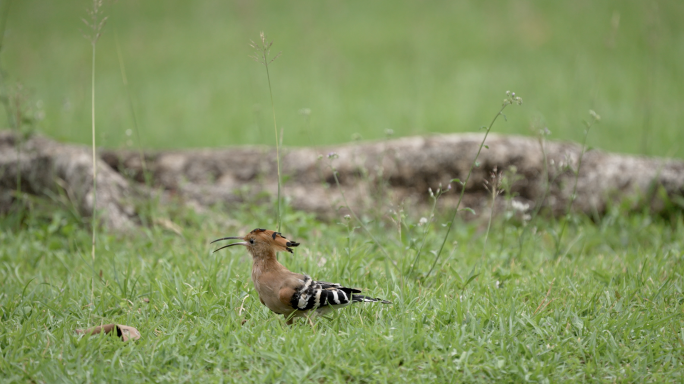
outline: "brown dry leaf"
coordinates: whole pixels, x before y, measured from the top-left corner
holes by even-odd
[[[123,341],[134,340],[138,340],[141,336],[140,332],[136,328],[125,325],[111,324],[107,324],[102,326],[97,326],[86,329],[76,329],[77,334],[94,335],[103,332],[106,334],[108,334],[115,330],[118,337],[120,337]]]

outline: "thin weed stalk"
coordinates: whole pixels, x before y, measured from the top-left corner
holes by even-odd
[[[484,239],[484,242],[482,254],[482,261],[484,262],[486,254],[486,249],[494,212],[496,200],[497,196],[503,191],[500,187],[502,176],[502,172],[497,172],[496,166],[491,174],[491,179],[492,181],[490,189],[490,183],[486,180],[484,181],[486,189],[490,192],[492,201],[491,202],[490,212],[486,231]]]
[[[543,162],[543,172],[542,177],[545,183],[544,191],[542,197],[535,207],[532,217],[536,219],[536,217],[543,206],[546,199],[550,191],[551,185],[551,181],[549,175],[548,158],[548,154],[546,150],[546,136],[550,135],[551,132],[546,127],[539,130],[538,140],[542,154]]]
[[[421,244],[416,254],[412,263],[409,271],[407,275],[411,276],[418,262],[423,250],[426,243],[427,237],[429,230],[430,224],[434,217],[434,213],[436,209],[436,206],[441,195],[451,190],[451,185],[449,184],[446,190],[442,190],[441,185],[440,185],[435,194],[430,187],[428,191],[433,202],[431,207],[430,214],[428,218],[427,217],[424,223],[422,219],[420,221],[425,227],[423,231]]]
[[[356,214],[349,204],[339,181],[337,171],[333,165],[333,160],[338,158],[337,154],[333,152],[327,155],[330,162],[330,167],[337,187],[343,200],[345,206],[349,211],[354,218],[369,236],[372,240],[384,254],[388,260],[392,260],[388,252],[376,238],[361,219]],[[400,272],[399,267],[391,262],[390,263]]]
[[[101,17],[102,0],[93,0],[92,5],[92,9],[87,10],[90,20],[82,19],[83,21],[90,30],[90,34],[84,34],[84,37],[90,41],[92,49],[91,72],[91,124],[92,146],[92,168],[93,190],[92,219],[92,231],[91,254],[93,265],[95,261],[96,251],[97,204],[97,159],[96,150],[95,99],[96,53],[96,46],[101,34],[102,29],[107,21],[107,16]],[[94,282],[93,280],[91,294],[91,301],[94,295]]]
[[[560,254],[560,249],[562,238],[566,229],[573,203],[576,199],[576,195],[579,176],[580,171],[584,154],[586,153],[587,147],[586,143],[589,132],[592,126],[596,123],[600,121],[600,116],[594,111],[590,109],[589,113],[591,117],[590,121],[583,121],[585,127],[582,145],[582,149],[578,161],[578,165],[576,170],[574,170],[575,175],[573,189],[569,204],[566,210],[566,216],[557,240],[556,245],[555,255],[557,258]]]
[[[507,91],[506,96],[500,109],[494,117],[486,129],[484,137],[479,146],[478,150],[467,175],[466,179],[462,182],[458,179],[453,179],[452,182],[457,182],[462,185],[461,192],[455,208],[453,212],[452,218],[448,226],[442,242],[436,256],[434,264],[435,266],[441,255],[451,230],[454,224],[465,192],[466,186],[472,174],[473,170],[477,164],[477,160],[481,152],[490,131],[498,117],[503,114],[503,112],[508,105],[515,104],[521,105],[523,101],[520,97],[516,96],[514,92]],[[426,276],[426,280],[432,271],[432,268]]]
[[[11,128],[15,131],[16,139],[16,154],[17,164],[16,187],[16,197],[20,199],[22,191],[22,173],[20,164],[21,160],[23,141],[22,126],[25,118],[23,113],[25,97],[24,92],[24,87],[20,84],[15,84],[11,93],[7,95],[8,100],[6,108],[9,118]]]
[[[21,101],[20,96],[21,87],[19,84],[15,93],[11,96],[7,85],[4,71],[0,68],[0,75],[1,99],[6,112],[9,127],[15,131],[17,140],[16,148],[17,154],[17,198],[21,193],[21,168],[19,163],[21,155],[21,141],[22,141],[20,129],[21,125],[21,109],[19,105]],[[11,1],[7,1],[2,4],[0,10],[2,13],[0,16],[0,54],[4,46],[4,37],[9,13],[11,5]]]
[[[438,261],[438,258],[435,258],[432,265],[430,269],[426,275],[425,280],[432,273],[436,266]],[[451,259],[456,251],[456,247],[454,247],[448,257],[447,260]],[[462,289],[466,288],[465,287],[465,285],[460,288]],[[471,281],[470,279],[466,285]],[[478,274],[473,277],[475,277],[480,274]],[[428,285],[430,285],[429,282]],[[475,266],[473,269],[474,270]],[[472,276],[472,271],[471,274]]]
[[[498,253],[502,254],[504,249],[505,239],[507,234],[508,222],[515,214],[518,209],[522,210],[523,218],[524,223],[525,216],[524,212],[526,209],[524,205],[515,204],[514,198],[519,194],[513,191],[513,187],[515,183],[524,178],[517,174],[517,167],[511,165],[507,170],[503,172],[500,181],[501,190],[505,197],[505,205],[504,218],[501,223],[501,237],[499,243],[500,244]]]
[[[384,163],[386,158],[392,155],[396,158],[396,152],[388,150],[387,142],[391,139],[394,134],[393,129],[386,129],[381,152],[377,161],[377,165],[374,174],[372,174],[362,166],[360,168],[364,170],[362,173],[373,197],[374,201],[389,201],[389,177],[385,177],[385,170]],[[382,215],[383,206],[379,204],[375,205],[376,211],[375,213],[378,218]],[[361,139],[359,135],[359,140]]]
[[[542,178],[545,184],[541,198],[536,202],[530,216],[530,220],[536,220],[550,192],[551,186],[556,179],[560,174],[559,172],[552,180],[550,176],[548,156],[546,148],[546,137],[551,134],[551,133],[546,126],[538,131],[538,143],[539,143],[543,161]],[[518,253],[517,258],[519,259],[522,255],[525,242],[525,237],[529,226],[525,226],[522,231],[518,239]],[[512,254],[510,260],[512,262]]]
[[[277,197],[277,206],[276,217],[278,232],[281,232],[281,192],[282,186],[281,177],[280,154],[279,155],[280,142],[276,119],[276,115],[274,105],[272,89],[270,78],[269,64],[270,64],[281,55],[280,51],[276,56],[271,59],[269,58],[271,45],[272,46],[273,42],[267,42],[265,33],[262,31],[260,34],[261,43],[250,42],[250,46],[255,50],[255,55],[249,56],[258,63],[263,64],[266,72],[269,89],[270,100],[272,109],[273,121],[275,135],[276,149],[276,156],[278,184]]]

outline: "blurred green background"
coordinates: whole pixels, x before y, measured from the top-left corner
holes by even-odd
[[[117,40],[126,70],[143,148],[209,147],[274,143],[268,87],[264,67],[251,60],[249,42],[263,30],[274,41],[273,52],[283,52],[270,68],[278,124],[285,129],[284,145],[296,146],[347,142],[357,133],[364,139],[381,139],[389,128],[398,136],[474,131],[491,120],[508,89],[523,97],[525,105],[508,109],[509,121],[495,126],[494,132],[528,135],[547,126],[553,139],[581,140],[589,108],[602,115],[602,122],[591,133],[589,144],[606,150],[684,158],[684,1],[622,0],[518,1],[179,1],[121,0],[105,4],[104,12],[109,18],[97,47],[97,135],[99,147],[120,147],[137,144],[125,132],[134,126],[128,97],[122,79]],[[30,92],[39,130],[62,141],[90,143],[90,81],[91,45],[82,35],[88,0],[14,0],[10,5],[0,62],[8,83],[20,81]],[[4,110],[0,122],[5,126]]]

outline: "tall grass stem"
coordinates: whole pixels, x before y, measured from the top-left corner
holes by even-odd
[[[572,194],[566,212],[566,216],[564,221],[556,243],[556,248],[555,255],[557,258],[560,254],[560,249],[562,238],[566,229],[571,210],[575,200],[579,176],[580,171],[584,154],[586,153],[587,147],[586,143],[589,132],[591,128],[596,122],[600,121],[600,116],[590,109],[591,120],[584,122],[586,128],[584,133],[581,152],[578,161],[578,165],[576,169]]]
[[[7,118],[9,127],[14,129],[16,132],[17,144],[16,142],[17,162],[17,177],[16,181],[17,187],[17,197],[21,196],[21,184],[22,176],[20,163],[22,141],[21,132],[21,111],[18,105],[13,108],[9,90],[5,78],[5,73],[0,67],[0,98],[5,108]],[[0,54],[4,47],[4,40],[7,23],[8,18],[12,1],[9,0],[0,5],[0,24]],[[17,94],[15,98],[15,103],[19,103],[19,90],[17,90]]]
[[[91,251],[92,261],[95,261],[96,238],[97,204],[97,167],[96,144],[95,106],[95,85],[96,41],[92,45],[92,55],[91,78],[91,123],[92,145],[92,168],[93,190],[92,221],[92,247]]]
[[[91,31],[91,35],[83,34],[90,41],[92,49],[91,72],[91,125],[92,147],[92,168],[93,190],[92,219],[92,228],[91,257],[94,266],[96,254],[97,205],[97,162],[96,143],[95,104],[96,96],[95,98],[96,56],[96,49],[97,43],[101,35],[101,31],[107,20],[107,16],[100,18],[102,0],[93,0],[91,9],[87,11],[90,17],[90,21],[83,19],[83,21]],[[91,300],[94,299],[94,278],[91,287]]]
[[[441,186],[435,195],[430,188],[429,192],[433,201],[432,208],[431,206],[430,214],[425,223],[425,227],[423,233],[423,237],[419,248],[415,256],[407,276],[411,276],[420,257],[424,248],[427,239],[427,235],[429,231],[429,227],[434,216],[435,209],[440,196],[447,191],[451,189],[451,185],[449,185],[446,191],[442,191]]]
[[[492,183],[488,185],[485,180],[485,188],[490,189],[492,200],[489,215],[487,227],[485,234],[482,255],[482,261],[484,262],[486,255],[486,249],[491,228],[492,221],[496,202],[496,198],[501,191],[499,188],[501,180],[502,173],[497,173],[496,166],[492,174]]]
[[[272,88],[270,77],[269,64],[279,57],[280,53],[279,53],[272,59],[269,60],[270,48],[274,42],[267,43],[265,34],[263,31],[260,33],[261,45],[252,41],[251,45],[257,52],[252,58],[259,63],[264,64],[269,88],[270,99],[272,110],[276,147],[276,156],[278,185],[277,194],[277,206],[276,217],[278,232],[281,232],[281,195],[282,183],[280,159],[279,149],[280,147],[280,142],[276,119]]]
[[[344,204],[350,212],[354,218],[365,231],[373,241],[384,254],[393,266],[400,272],[399,267],[392,262],[392,259],[387,251],[367,227],[360,219],[351,207],[348,202],[345,195],[338,178],[337,171],[332,165],[332,159],[330,155],[328,156],[331,160],[331,167],[334,179],[337,187],[340,192],[341,196],[343,200]]]
[[[442,242],[436,255],[434,264],[436,264],[440,257],[452,228],[455,222],[466,188],[468,182],[477,163],[477,161],[487,138],[495,122],[507,106],[514,103],[519,105],[522,104],[522,98],[515,96],[515,93],[507,92],[507,97],[504,101],[502,106],[490,123],[486,130],[475,157],[473,160],[465,181],[461,183],[462,185],[461,192],[455,208],[453,212],[452,218],[448,226]],[[432,271],[432,268],[425,278],[427,279]]]
[[[276,214],[278,232],[282,231],[281,230],[281,177],[280,156],[279,152],[280,144],[279,136],[277,126],[276,117],[273,98],[272,88],[270,78],[270,72],[267,63],[265,66],[269,88],[270,100],[271,102],[275,136],[276,146],[276,156],[278,184],[277,195],[277,216]]]

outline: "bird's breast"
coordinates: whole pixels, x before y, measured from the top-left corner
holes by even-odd
[[[294,309],[283,304],[279,299],[280,283],[282,282],[270,273],[266,273],[255,265],[252,272],[252,279],[256,290],[262,303],[275,313],[289,315]]]

